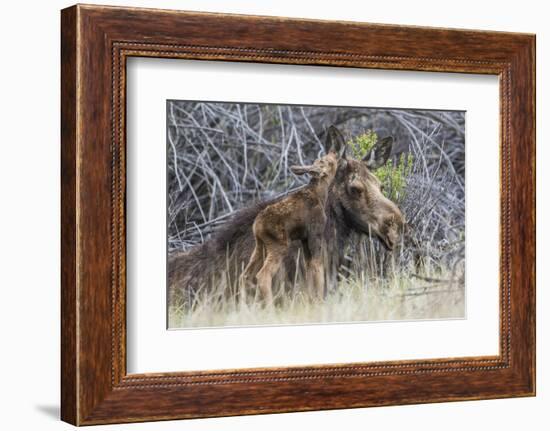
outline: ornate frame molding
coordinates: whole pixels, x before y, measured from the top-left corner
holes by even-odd
[[[535,376],[535,261],[534,35],[360,24],[78,5],[62,11],[62,389],[62,419],[74,424],[90,424],[383,405],[533,395]],[[343,364],[320,366],[126,375],[126,324],[125,317],[126,279],[125,244],[126,58],[133,56],[194,59],[493,74],[500,76],[501,132],[501,208],[500,355],[493,357],[442,358],[432,360]],[[252,30],[259,25],[276,31],[258,35]],[[259,395],[254,401],[245,395],[252,390]],[[209,33],[201,29],[214,26],[220,30]],[[304,36],[319,34],[315,42]],[[519,217],[519,208],[530,217]],[[338,33],[338,39],[323,36]]]

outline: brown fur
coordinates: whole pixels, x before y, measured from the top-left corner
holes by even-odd
[[[307,186],[264,208],[257,216],[253,225],[253,231],[255,239],[255,247],[249,262],[243,274],[244,279],[249,280],[256,275],[259,290],[266,303],[272,304],[272,280],[289,251],[291,241],[301,241],[307,267],[306,272],[306,278],[310,293],[315,287],[317,297],[321,297],[324,289],[324,273],[321,257],[324,230],[326,222],[325,208],[329,188],[335,176],[338,163],[337,155],[332,151],[308,167],[292,167],[293,172],[300,175],[306,173],[312,175],[310,182]]]
[[[346,245],[354,238],[353,233],[376,235],[386,247],[394,245],[404,219],[396,205],[383,195],[376,177],[370,172],[385,163],[390,154],[392,143],[391,139],[385,138],[362,160],[340,158],[336,175],[328,191],[325,209],[326,221],[323,235],[324,261],[326,289],[336,288],[338,270],[343,264]],[[214,293],[216,285],[236,285],[244,267],[250,260],[255,244],[252,226],[258,214],[265,208],[285,198],[281,197],[257,203],[236,212],[203,244],[195,247],[187,252],[174,253],[169,257],[168,268],[168,280],[170,304],[182,304],[187,307],[192,307],[196,296],[204,292]],[[305,267],[296,267],[297,256],[301,254],[301,241],[292,241],[282,266],[287,277],[291,282],[297,272],[306,273]],[[336,128],[331,127],[327,134],[327,148],[332,148],[339,152],[346,142]],[[219,292],[219,294],[232,295],[239,292]],[[357,185],[363,190],[355,190]]]
[[[344,208],[347,222],[356,231],[375,236],[389,249],[393,249],[399,238],[405,223],[405,219],[396,204],[384,196],[380,187],[380,182],[363,161],[347,160],[337,173],[340,177],[335,180],[332,192]]]

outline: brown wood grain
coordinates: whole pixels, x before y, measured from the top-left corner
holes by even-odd
[[[62,15],[61,28],[61,188],[61,253],[62,257],[61,276],[61,312],[62,316],[61,335],[61,417],[65,420],[72,423],[77,423],[77,347],[76,315],[77,311],[76,288],[76,155],[76,63],[77,59],[76,46],[76,8],[67,9]]]
[[[276,18],[78,5],[62,11],[62,55],[62,244],[62,420],[78,425],[213,416],[298,411],[535,395],[535,170],[534,113],[535,83],[535,39],[534,35]],[[126,375],[125,158],[126,58],[135,56],[393,69],[494,74],[500,76],[501,134],[501,211],[500,354],[496,357],[441,358],[429,360],[298,367]]]

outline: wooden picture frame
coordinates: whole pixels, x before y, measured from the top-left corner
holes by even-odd
[[[535,395],[535,35],[232,15],[79,5],[62,10],[61,41],[62,234],[61,419],[79,425],[284,412],[526,396]],[[128,375],[126,371],[125,196],[125,134],[126,60],[132,56],[336,66],[380,69],[454,72],[499,75],[500,81],[501,217],[500,222],[500,355],[494,356],[274,368]]]

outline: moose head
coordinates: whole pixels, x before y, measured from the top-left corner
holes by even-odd
[[[405,223],[405,219],[396,204],[384,196],[380,180],[374,175],[374,171],[385,164],[390,156],[394,140],[391,136],[383,138],[360,160],[346,157],[345,149],[346,143],[341,133],[334,125],[327,130],[326,151],[335,151],[341,154],[336,175],[332,187],[332,202],[333,208],[349,229],[377,237],[387,249],[392,250],[398,241]]]
[[[312,165],[304,166],[299,166],[295,165],[290,167],[291,171],[296,175],[300,175],[309,174],[313,181],[322,180],[328,180],[329,184],[333,180],[338,168],[338,163],[339,157],[341,157],[346,147],[343,147],[339,156],[334,148],[330,148],[327,152],[327,154],[320,158],[316,159]]]

